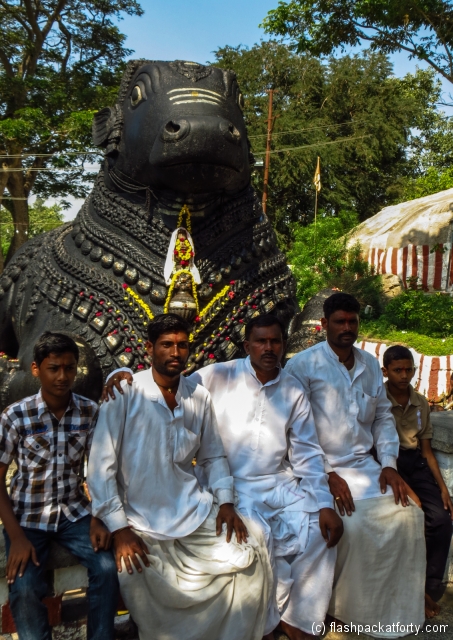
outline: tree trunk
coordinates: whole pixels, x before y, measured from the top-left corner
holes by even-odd
[[[29,222],[28,203],[28,194],[25,188],[24,181],[24,176],[22,171],[12,171],[9,175],[7,186],[13,200],[14,210],[13,220],[14,228],[14,235],[5,260],[5,264],[10,260],[13,255],[28,239]]]

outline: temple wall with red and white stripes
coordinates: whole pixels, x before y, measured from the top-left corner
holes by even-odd
[[[441,402],[446,399],[452,394],[453,386],[453,355],[441,356],[439,357],[420,354],[413,349],[410,349],[414,359],[414,363],[416,367],[416,374],[412,382],[415,389],[421,393],[431,402]],[[355,346],[362,349],[375,356],[383,367],[383,355],[386,349],[391,346],[383,343],[367,341],[358,341]]]
[[[399,276],[405,288],[410,286],[411,280],[425,291],[440,291],[450,290],[453,280],[453,262],[450,258],[451,250],[451,243],[438,243],[434,252],[429,244],[419,246],[412,244],[401,247],[391,247],[384,249],[373,248],[369,249],[366,258],[369,264],[373,267],[376,274],[391,274]]]

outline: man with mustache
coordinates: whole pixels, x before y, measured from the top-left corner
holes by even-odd
[[[263,315],[253,319],[246,325],[244,346],[248,358],[210,365],[191,375],[189,380],[198,382],[210,392],[216,412],[220,432],[238,495],[238,509],[245,516],[258,523],[264,532],[274,574],[274,592],[270,598],[265,633],[266,640],[273,638],[273,631],[278,623],[291,640],[300,640],[321,632],[331,594],[336,552],[335,546],[342,535],[342,521],[334,511],[324,466],[323,455],[318,443],[311,409],[296,380],[279,367],[286,346],[284,326],[275,315]],[[115,372],[113,378],[129,375]]]
[[[189,327],[183,319],[173,314],[159,315],[149,324],[146,348],[153,362],[152,369],[135,374],[132,387],[124,383],[121,396],[116,402],[102,405],[93,442],[87,480],[93,502],[93,512],[112,532],[122,598],[138,626],[141,640],[261,640],[264,624],[271,576],[269,564],[259,529],[251,523],[248,531],[242,519],[236,514],[233,504],[233,481],[219,434],[210,396],[206,389],[181,376],[189,355]],[[198,473],[204,473],[205,485],[202,489],[197,478]]]
[[[343,622],[375,626],[374,632],[380,637],[395,637],[411,633],[409,624],[424,624],[424,588],[425,558],[423,512],[407,496],[416,497],[396,471],[399,446],[399,439],[378,360],[374,356],[354,347],[358,334],[360,305],[354,297],[345,293],[335,293],[324,301],[324,317],[321,321],[327,335],[327,340],[293,356],[286,367],[286,371],[299,380],[311,403],[320,444],[325,454],[325,469],[328,474],[330,489],[343,520],[345,532],[339,545],[333,592],[328,614]],[[406,629],[405,633],[391,626],[397,621]],[[370,453],[374,447],[377,460]]]

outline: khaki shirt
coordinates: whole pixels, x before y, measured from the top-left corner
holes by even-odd
[[[433,435],[433,429],[430,420],[430,411],[428,402],[425,397],[416,391],[409,384],[410,398],[406,407],[404,408],[395,400],[388,390],[388,382],[385,383],[388,398],[392,404],[392,412],[395,419],[397,431],[399,436],[401,449],[415,449],[419,447],[419,441],[422,439],[432,439]]]

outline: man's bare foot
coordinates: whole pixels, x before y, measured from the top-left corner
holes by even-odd
[[[280,622],[281,628],[283,633],[287,635],[290,640],[304,640],[316,638],[317,636],[303,632],[302,630],[296,628],[281,620]]]
[[[440,605],[438,605],[426,592],[425,595],[425,617],[428,619],[432,618],[436,616],[440,613]]]

